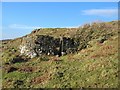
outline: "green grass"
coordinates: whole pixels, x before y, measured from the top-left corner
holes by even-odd
[[[118,86],[118,37],[117,32],[112,30],[113,31],[109,31],[115,35],[109,37],[104,43],[98,43],[98,42],[101,38],[101,37],[93,39],[89,41],[88,42],[87,48],[83,49],[80,51],[73,54],[69,54],[64,56],[59,57],[51,56],[36,57],[32,59],[30,59],[26,62],[20,62],[8,65],[4,64],[7,62],[10,62],[10,60],[20,54],[19,53],[16,43],[15,45],[15,43],[19,41],[19,45],[21,40],[19,37],[16,41],[14,40],[9,42],[11,43],[3,45],[8,48],[4,50],[1,55],[2,55],[3,66],[6,67],[10,66],[18,68],[18,70],[8,73],[6,71],[4,67],[3,70],[3,78],[2,85],[3,83],[3,88],[13,88],[17,87],[24,88],[70,88],[83,88],[81,87],[88,88],[117,88]],[[67,31],[63,28],[64,29],[60,29],[57,31],[56,29],[50,30],[52,29],[45,29],[38,32],[42,34],[50,34],[57,37],[61,34],[65,33],[65,31],[68,32],[70,33],[65,35],[73,35],[76,31]],[[98,30],[97,32],[98,26],[91,27],[97,31],[92,35],[95,37],[102,35],[100,33],[104,34],[103,31],[105,30],[99,31]],[[30,66],[32,68],[32,72],[23,71],[19,71],[24,68],[29,70]],[[83,31],[86,36],[88,32],[89,34],[89,30],[87,31]],[[35,35],[39,33],[34,33],[35,34],[29,34],[34,36]],[[112,23],[108,23],[108,24],[113,25],[113,21]],[[18,81],[21,80],[22,84]],[[116,29],[116,26],[112,27]],[[19,85],[16,85],[16,81],[18,84]],[[72,33],[70,32],[74,32],[74,33]]]

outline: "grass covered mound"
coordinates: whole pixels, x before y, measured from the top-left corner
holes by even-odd
[[[111,22],[94,23],[90,25],[88,24],[87,24],[81,27],[75,28],[46,28],[34,30],[32,33],[20,38],[15,39],[11,40],[6,40],[2,42],[2,46],[0,46],[0,50],[2,51],[1,55],[2,59],[1,59],[3,64],[1,69],[2,73],[2,82],[3,88],[117,88],[118,86],[118,27],[118,23],[117,21],[113,21]],[[35,40],[35,39],[37,35],[48,35],[52,37],[57,38],[61,36],[72,38],[75,38],[77,42],[78,41],[80,42],[78,51],[74,53],[68,54],[58,57],[52,55],[50,56],[46,55],[38,56],[33,58],[29,58],[25,56],[20,54],[19,46],[23,43],[23,38],[29,37]]]

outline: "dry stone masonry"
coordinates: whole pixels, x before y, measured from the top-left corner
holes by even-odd
[[[77,52],[78,42],[77,43],[73,40],[75,39],[64,37],[56,38],[49,36],[40,35],[40,37],[39,35],[35,42],[36,46],[35,51],[38,53],[36,54],[42,55],[40,54],[53,55],[59,55],[60,56],[65,54],[74,53],[76,50]]]
[[[79,42],[76,42],[73,38],[63,37],[55,38],[51,36],[45,35],[38,35],[36,39],[34,41],[33,39],[29,37],[30,38],[25,38],[23,41],[22,45],[20,45],[20,50],[21,54],[23,54],[31,58],[33,58],[37,56],[44,55],[42,54],[49,55],[55,55],[60,56],[62,55],[76,52],[78,50]]]
[[[23,55],[27,56],[31,58],[33,58],[37,56],[37,54],[34,49],[35,47],[34,39],[30,37],[24,37],[22,43],[19,47],[21,55]]]

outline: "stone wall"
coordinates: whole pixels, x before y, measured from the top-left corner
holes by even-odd
[[[31,58],[45,54],[46,55],[55,55],[60,56],[62,55],[76,52],[78,50],[79,42],[76,42],[75,39],[71,38],[63,37],[57,38],[51,37],[53,36],[43,35],[38,35],[36,39],[32,39],[32,37],[25,37],[23,40],[22,44],[20,46],[20,51],[22,55],[25,55]]]
[[[40,34],[36,40],[35,39],[35,43],[36,45],[35,50],[38,54],[39,55],[43,54],[50,55],[57,55],[59,53],[60,47],[60,40],[61,39],[57,38],[56,39],[50,36],[41,35]]]
[[[21,55],[24,55],[30,58],[33,58],[37,56],[37,54],[34,49],[35,47],[34,39],[30,37],[24,37],[20,46],[19,47]]]
[[[65,37],[56,38],[49,36],[41,35],[39,36],[38,37],[35,42],[36,43],[36,47],[35,50],[39,55],[43,54],[50,55],[59,55],[60,56],[64,54],[74,53],[76,50],[77,52],[78,42],[75,42],[74,39]]]

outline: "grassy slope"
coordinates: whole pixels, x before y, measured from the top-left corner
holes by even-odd
[[[3,49],[2,57],[3,63],[3,87],[5,88],[18,87],[22,87],[27,88],[32,87],[36,88],[38,87],[55,88],[73,87],[71,88],[82,87],[100,87],[98,88],[105,87],[114,88],[118,87],[118,40],[118,36],[116,32],[115,30],[115,35],[114,35],[103,43],[98,43],[96,39],[93,40],[89,42],[90,47],[89,47],[78,52],[74,54],[71,54],[59,57],[49,56],[38,57],[28,60],[30,61],[6,65],[4,63],[9,61],[13,58],[19,55],[18,46],[21,42],[21,37],[16,40],[9,41],[5,44],[3,44],[4,48]],[[65,36],[74,34],[77,31],[73,30],[69,31],[71,30],[66,31],[65,29],[59,30],[53,34],[53,31],[51,34],[51,30],[46,29],[48,30],[41,30],[41,31],[30,34],[30,36],[33,35],[33,36],[37,34],[37,33],[44,34],[50,34],[57,37],[61,35],[65,34]],[[12,67],[10,66],[18,68],[16,69],[18,70],[8,73],[6,72],[6,68]]]

